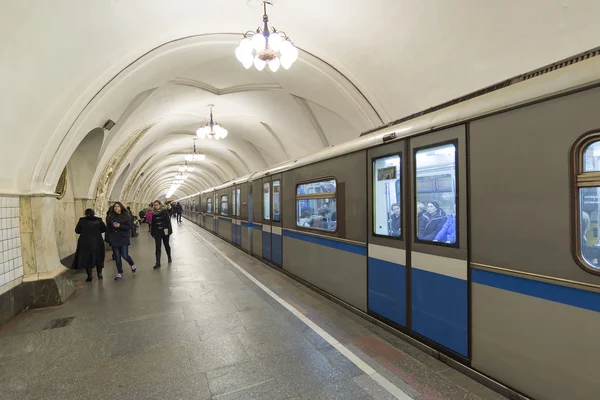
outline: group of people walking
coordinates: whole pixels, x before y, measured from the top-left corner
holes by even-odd
[[[96,216],[93,209],[85,209],[85,216],[78,221],[75,232],[80,235],[72,267],[73,269],[85,268],[87,272],[87,282],[91,282],[93,278],[93,268],[96,267],[98,280],[102,280],[105,257],[105,251],[104,242],[109,244],[113,252],[113,259],[116,263],[117,273],[113,280],[121,280],[123,276],[123,259],[128,263],[133,274],[137,271],[135,263],[129,254],[129,247],[131,243],[130,237],[139,236],[136,232],[136,218],[131,211],[120,202],[116,202],[109,209],[106,216],[106,223],[100,218]],[[168,263],[172,263],[171,250],[169,239],[172,233],[171,216],[166,206],[156,199],[144,214],[142,220],[149,224],[149,231],[155,240],[155,250],[156,260],[155,269],[161,267],[161,249],[163,244],[167,255]],[[180,221],[180,213],[177,221]]]

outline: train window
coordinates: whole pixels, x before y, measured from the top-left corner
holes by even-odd
[[[456,147],[453,143],[419,150],[415,152],[416,169],[416,225],[417,240],[421,241],[442,243],[451,245],[457,243],[457,236],[456,223],[457,219],[456,210],[457,197],[456,186]]]
[[[228,215],[228,196],[226,195],[222,195],[221,198],[220,214],[226,216]]]
[[[210,197],[207,198],[207,203],[206,212],[208,213],[212,213],[212,198]]]
[[[277,181],[273,181],[273,221],[278,222],[280,222],[280,182],[278,179]]]
[[[334,178],[327,180],[307,183],[297,185],[296,196],[296,209],[297,227],[317,229],[333,232],[337,230],[337,221],[336,202],[337,204],[336,189],[337,184]]]
[[[264,220],[270,220],[270,182],[269,184],[268,182],[263,184],[263,216]]]
[[[576,165],[575,188],[576,205],[578,206],[575,212],[574,224],[575,230],[574,235],[576,239],[576,259],[579,265],[589,272],[600,274],[600,244],[598,230],[599,226],[600,198],[600,132],[596,132],[579,139],[573,148],[572,158]]]
[[[600,171],[600,141],[596,141],[586,146],[583,157],[583,172],[596,172]]]
[[[232,200],[232,216],[236,216],[237,215],[236,212],[237,208],[236,207],[236,202],[235,189],[232,189],[232,194],[231,192]]]
[[[239,189],[236,189],[236,215],[239,216],[241,215],[241,211],[240,213],[241,207],[241,189],[237,188]]]
[[[373,160],[373,233],[382,236],[401,237],[401,170],[401,158],[398,154]]]

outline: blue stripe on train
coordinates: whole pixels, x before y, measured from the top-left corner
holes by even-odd
[[[468,308],[467,281],[418,269],[412,268],[412,330],[468,358]]]
[[[575,307],[593,311],[600,312],[600,293],[569,287],[518,277],[487,271],[472,269],[472,282],[496,288],[539,298]]]
[[[340,250],[345,251],[364,256],[366,256],[366,247],[364,246],[341,242],[335,240],[325,239],[325,238],[302,234],[297,232],[283,231],[283,236],[288,237],[299,240]]]
[[[369,309],[384,317],[401,325],[406,327],[406,311],[407,307],[406,300],[406,266],[369,257],[368,260],[368,305]]]

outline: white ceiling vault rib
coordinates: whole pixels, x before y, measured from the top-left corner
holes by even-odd
[[[260,151],[253,143],[249,141],[244,141],[248,144],[247,145],[251,147],[262,162],[263,166],[265,167],[269,166],[269,164],[264,157]],[[287,158],[287,153],[286,156]]]
[[[293,96],[299,106],[305,114],[308,119],[312,125],[316,133],[324,147],[329,147],[330,144],[328,140],[326,135],[307,102],[306,99],[297,96]]]
[[[229,153],[230,151],[236,158],[244,167],[246,169],[246,173],[248,173],[252,172],[251,168],[248,165],[239,155],[238,153],[231,149],[229,149]],[[241,174],[244,175],[246,174]]]
[[[180,78],[176,78],[167,83],[174,85],[188,86],[203,90],[216,95],[221,95],[249,91],[259,91],[282,90],[281,86],[274,84],[251,84],[234,86],[221,89],[219,89],[206,83],[190,79]]]
[[[1,75],[6,77],[0,97],[2,104],[10,105],[11,112],[0,114],[3,150],[0,160],[0,193],[51,193],[62,171],[88,132],[111,119],[117,124],[105,134],[93,179],[96,183],[112,164],[127,198],[139,192],[139,174],[148,172],[157,161],[165,171],[182,160],[168,154],[188,153],[194,133],[208,118],[208,104],[215,104],[215,118],[229,130],[229,137],[217,143],[196,142],[207,155],[207,173],[219,182],[247,172],[239,158],[253,171],[358,137],[360,133],[596,46],[600,30],[595,17],[600,11],[598,0],[506,0],[497,4],[473,0],[458,0],[460,7],[447,1],[376,0],[372,2],[340,0],[283,0],[270,10],[274,25],[289,34],[301,55],[288,71],[282,68],[275,73],[244,68],[233,54],[244,32],[260,23],[261,10],[246,6],[246,0],[142,1],[56,0],[25,7],[22,0],[3,0],[0,5],[0,23],[12,44],[2,47]],[[146,125],[153,127],[115,163],[112,156]],[[331,34],[307,27],[307,20],[314,26],[327,26]],[[224,19],[202,19],[207,12],[228,17]],[[46,74],[39,74],[39,65],[44,65]],[[95,185],[87,193],[95,193]]]
[[[284,154],[286,159],[287,159],[291,158],[284,145],[280,138],[274,130],[267,123],[263,122],[261,122],[261,124],[271,135],[276,141],[279,145]]]

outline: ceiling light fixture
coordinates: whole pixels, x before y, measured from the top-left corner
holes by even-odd
[[[185,165],[178,167],[178,171],[181,172],[192,172],[194,171],[194,167],[190,165],[187,164],[188,162],[186,158]]]
[[[269,33],[267,9],[267,4],[272,5],[269,1],[263,1],[264,10],[263,21],[263,28],[257,28],[256,32],[252,31],[246,32],[235,52],[237,58],[247,70],[254,64],[257,70],[262,71],[267,64],[272,72],[276,72],[280,66],[287,70],[298,59],[298,50],[293,44],[287,35],[283,32],[278,31],[274,28]]]
[[[202,139],[206,138],[211,139],[224,139],[228,134],[227,129],[223,128],[221,124],[218,123],[213,120],[213,113],[212,109],[215,105],[209,105],[210,109],[210,118],[208,123],[200,128],[196,132],[197,136]]]
[[[190,162],[195,161],[201,161],[205,159],[205,155],[202,152],[198,153],[196,151],[196,143],[195,145],[196,138],[194,138],[193,153],[186,154],[185,156],[186,166],[188,161]],[[191,167],[192,169],[193,171],[193,167]]]

